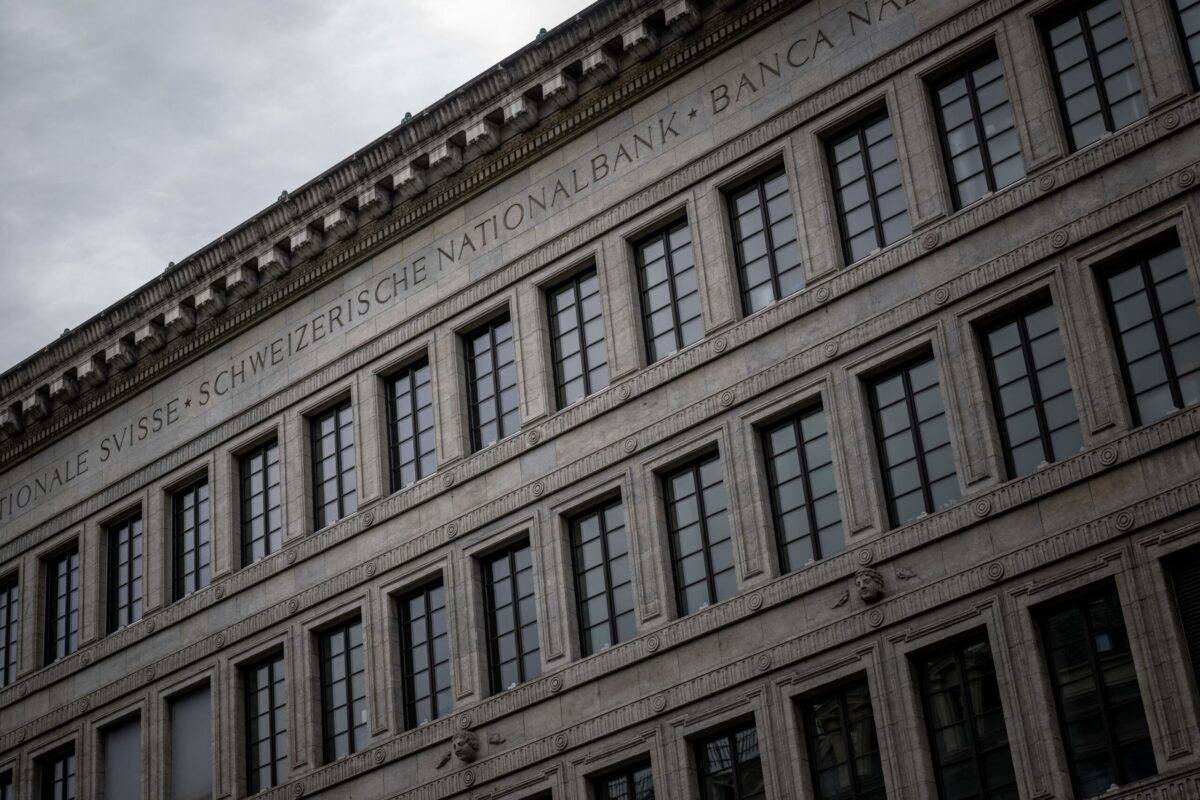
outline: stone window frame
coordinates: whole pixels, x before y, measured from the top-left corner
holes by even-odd
[[[442,386],[453,386],[452,393],[458,398],[459,436],[456,453],[466,458],[491,450],[498,445],[520,436],[530,419],[528,392],[525,383],[526,370],[523,365],[527,355],[524,343],[524,327],[520,321],[519,286],[515,285],[451,322],[445,332],[453,344],[455,370],[453,383],[444,380]],[[470,377],[467,365],[468,355],[466,345],[467,336],[493,320],[506,315],[512,329],[516,375],[518,423],[515,431],[475,450],[473,442]],[[448,458],[448,454],[439,458]]]
[[[595,797],[594,782],[606,774],[638,763],[649,762],[656,797],[666,797],[668,785],[666,766],[666,747],[660,725],[648,722],[641,725],[635,731],[609,738],[602,752],[577,755],[564,764],[563,788],[575,790],[566,792],[565,796],[590,800]]]
[[[1047,299],[1053,304],[1066,359],[1067,370],[1078,416],[1084,452],[1097,442],[1088,421],[1094,417],[1094,402],[1087,388],[1086,358],[1075,333],[1075,311],[1062,301],[1069,293],[1059,263],[1043,264],[1017,280],[1004,281],[991,287],[964,307],[955,309],[952,324],[947,326],[947,335],[957,342],[965,368],[958,378],[969,382],[972,396],[982,398],[982,404],[970,404],[962,417],[965,449],[969,454],[969,474],[963,476],[968,487],[996,485],[1029,476],[1009,476],[1006,468],[998,414],[991,388],[986,354],[982,343],[982,330],[989,324],[1017,312],[1024,306]],[[1066,455],[1058,463],[1072,456]]]
[[[728,513],[733,550],[736,590],[730,599],[739,595],[748,588],[750,579],[761,572],[761,554],[747,538],[750,529],[743,517],[743,503],[739,500],[740,488],[737,482],[730,479],[732,463],[744,468],[735,458],[735,437],[729,419],[705,425],[684,438],[675,437],[631,468],[636,476],[632,497],[638,498],[634,503],[637,527],[657,545],[651,553],[660,595],[656,602],[649,598],[641,598],[645,606],[638,630],[646,630],[645,624],[658,619],[675,620],[682,618],[678,608],[663,478],[665,474],[714,452],[719,453],[728,501]],[[643,571],[641,578],[645,583],[648,575]],[[627,524],[635,515],[627,514]]]
[[[83,767],[90,758],[86,723],[78,721],[63,728],[56,729],[52,738],[41,742],[28,750],[24,754],[14,753],[14,785],[18,787],[28,787],[32,798],[43,798],[42,777],[42,769],[43,759],[69,747],[73,748],[76,762],[76,798],[91,797],[96,794],[92,785],[95,773],[86,771]],[[17,795],[24,800],[23,794]],[[20,780],[24,771],[24,780]]]
[[[812,251],[812,235],[804,215],[798,165],[802,163],[794,139],[786,137],[749,156],[722,168],[707,177],[696,190],[696,206],[700,221],[720,236],[721,246],[711,243],[703,269],[719,281],[724,290],[721,297],[725,306],[718,318],[721,322],[741,320],[760,313],[784,300],[780,297],[762,309],[749,313],[745,311],[730,209],[730,193],[778,169],[784,171],[795,226],[804,284],[797,294],[808,289],[829,271],[815,269]]]
[[[176,493],[203,479],[208,483],[209,492],[210,586],[222,577],[218,572],[217,549],[223,537],[218,526],[215,497],[217,493],[214,481],[217,453],[214,449],[201,459],[187,464],[153,485],[149,499],[150,507],[146,517],[152,517],[159,523],[153,528],[149,528],[150,520],[143,524],[147,542],[160,537],[161,546],[152,567],[159,572],[157,604],[163,609],[205,589],[200,589],[176,598],[174,594],[175,564],[174,499]]]
[[[634,371],[639,372],[697,346],[720,324],[721,315],[717,299],[713,295],[716,283],[703,255],[702,231],[698,220],[699,206],[695,187],[677,194],[661,207],[639,214],[605,235],[606,249],[614,251],[606,269],[627,287],[630,300],[630,324],[636,340],[631,344],[635,351]],[[703,332],[698,340],[657,361],[649,361],[637,251],[637,244],[657,231],[681,222],[685,222],[690,234],[700,300],[700,316]],[[615,369],[610,375],[610,381],[615,382],[616,376],[623,373]]]
[[[443,409],[440,368],[434,343],[434,332],[431,331],[409,342],[369,368],[369,380],[364,389],[364,402],[374,409],[379,434],[371,445],[380,464],[378,496],[383,497],[411,488],[437,474],[444,460],[442,449]],[[427,363],[430,373],[430,384],[433,388],[432,407],[434,430],[435,465],[432,472],[403,487],[393,488],[391,482],[392,465],[391,461],[388,386],[393,376],[422,361]]]
[[[401,597],[439,579],[447,589],[445,604],[450,651],[450,673],[453,708],[437,719],[443,719],[453,715],[462,696],[464,678],[458,666],[463,639],[459,622],[463,611],[458,593],[449,589],[462,583],[452,553],[440,551],[431,558],[422,558],[418,564],[405,564],[402,571],[370,589],[374,607],[378,609],[382,631],[375,649],[383,670],[385,693],[383,703],[387,730],[398,732],[416,730],[422,727],[406,728],[402,686],[403,668],[400,650],[402,641],[399,631],[401,621],[398,604]],[[386,686],[396,686],[396,691],[386,691]],[[435,720],[425,725],[435,724]]]
[[[283,417],[277,416],[238,437],[223,448],[224,454],[215,461],[215,476],[216,494],[225,496],[228,500],[216,503],[221,515],[221,524],[228,532],[224,548],[228,555],[228,572],[235,572],[253,565],[243,562],[242,522],[242,486],[241,463],[243,458],[252,451],[274,440],[279,450],[280,470],[281,519],[284,533],[279,550],[284,549],[297,538],[289,514],[289,484],[287,466],[293,448],[287,440]]]
[[[169,797],[171,781],[171,725],[170,704],[176,699],[207,684],[210,693],[211,727],[213,762],[213,788],[217,795],[223,794],[228,776],[221,753],[220,732],[223,728],[226,708],[226,688],[222,679],[220,661],[193,664],[186,674],[153,689],[148,707],[155,710],[148,740],[153,742],[153,763],[157,765],[151,780],[151,789],[157,789],[156,797]]]
[[[544,361],[538,386],[544,397],[548,398],[546,413],[553,416],[604,390],[594,389],[582,399],[568,405],[559,406],[555,374],[556,368],[552,326],[550,320],[549,292],[568,281],[592,270],[596,275],[601,306],[601,319],[605,340],[605,349],[608,367],[608,387],[616,380],[615,362],[616,332],[612,312],[614,304],[609,283],[610,277],[604,266],[603,253],[599,240],[592,240],[581,253],[553,263],[541,271],[530,281],[530,304],[536,305],[536,326],[527,320],[525,325],[531,336],[536,335]]]
[[[699,706],[665,721],[663,740],[664,759],[654,775],[667,774],[676,776],[671,796],[691,800],[702,800],[697,778],[698,771],[695,750],[697,741],[750,722],[756,730],[767,798],[782,797],[776,784],[776,770],[771,763],[779,752],[773,739],[778,729],[777,711],[770,710],[771,700],[762,684],[730,690],[720,695],[706,697]]]
[[[1092,349],[1083,353],[1089,377],[1086,387],[1089,402],[1097,412],[1090,433],[1094,437],[1111,428],[1115,429],[1109,435],[1134,431],[1131,400],[1126,391],[1122,369],[1099,276],[1099,272],[1128,253],[1134,253],[1144,244],[1174,231],[1182,250],[1196,301],[1200,305],[1200,234],[1192,207],[1186,199],[1168,204],[1103,234],[1088,242],[1085,246],[1067,253],[1060,268],[1065,289],[1074,298],[1072,328],[1073,338],[1088,336],[1095,342]],[[1116,419],[1112,418],[1104,409],[1116,409]],[[1086,443],[1089,431],[1083,428]]]
[[[26,652],[24,645],[32,639],[35,646],[31,654],[37,671],[63,660],[46,661],[48,625],[47,612],[47,595],[50,586],[49,561],[74,548],[79,553],[79,600],[77,646],[75,652],[83,649],[93,642],[100,619],[87,586],[98,581],[88,579],[95,571],[96,553],[85,545],[92,537],[87,536],[86,527],[81,525],[62,532],[40,546],[29,555],[36,568],[36,594],[32,597],[26,595],[22,601],[22,653]]]
[[[1150,630],[1146,623],[1145,602],[1130,570],[1143,556],[1134,548],[1117,544],[1080,563],[1076,569],[1043,568],[1024,585],[1009,587],[1005,617],[1010,622],[1006,629],[1012,674],[1021,676],[1021,681],[1014,683],[1022,708],[1029,710],[1028,721],[1021,729],[1027,736],[1023,749],[1037,762],[1045,765],[1041,773],[1030,763],[1030,785],[1034,793],[1051,792],[1065,797],[1074,792],[1050,675],[1047,668],[1039,618],[1041,609],[1059,599],[1107,580],[1114,581],[1120,602],[1135,671],[1156,760],[1162,770],[1169,762],[1169,745],[1166,735],[1167,725],[1159,710],[1170,706],[1159,682],[1162,671],[1146,640]],[[1043,738],[1028,738],[1032,731]]]
[[[302,520],[302,524],[293,526],[297,531],[296,537],[285,538],[285,544],[302,535],[318,532],[315,522],[315,507],[313,451],[311,440],[311,427],[313,418],[348,400],[353,418],[352,424],[355,437],[355,465],[356,497],[359,508],[366,504],[363,449],[362,393],[357,371],[315,393],[287,411],[283,424],[283,438],[300,443],[298,447],[293,447],[285,463],[283,476],[285,484],[299,480],[300,490],[291,492],[285,503],[285,518],[292,522]],[[326,528],[337,523],[332,521]]]
[[[937,367],[941,392],[960,492],[960,497],[946,508],[965,502],[972,488],[965,482],[970,458],[964,442],[964,405],[959,391],[948,370],[948,354],[952,352],[948,339],[946,322],[940,318],[925,321],[914,330],[900,329],[857,359],[839,367],[842,381],[848,385],[855,413],[842,415],[849,419],[853,432],[852,436],[859,455],[869,467],[866,491],[870,499],[863,502],[869,506],[871,523],[877,533],[897,530],[913,522],[895,526],[891,524],[870,394],[870,383],[873,378],[925,352],[930,353]],[[935,508],[928,516],[940,512]]]
[[[742,467],[752,479],[748,481],[749,500],[747,504],[753,515],[753,528],[759,541],[758,546],[764,555],[762,570],[767,578],[777,578],[783,575],[769,484],[762,438],[763,428],[798,413],[820,406],[825,414],[842,521],[847,551],[853,547],[850,511],[847,494],[854,489],[843,442],[843,431],[829,371],[821,371],[772,390],[737,413],[735,427],[741,431],[741,442],[749,462]],[[803,566],[792,572],[802,571]]]
[[[88,538],[95,540],[94,561],[97,567],[94,571],[93,587],[87,587],[88,598],[96,612],[92,621],[98,638],[114,635],[125,627],[136,624],[151,614],[156,605],[152,600],[151,585],[151,573],[155,566],[153,559],[157,548],[151,545],[153,536],[148,513],[148,492],[144,490],[109,509],[86,525]],[[109,539],[114,526],[130,519],[140,514],[142,526],[142,616],[136,621],[110,631],[110,561],[111,555]]]
[[[365,688],[368,711],[368,739],[355,753],[367,752],[389,729],[379,697],[384,682],[375,678],[384,673],[379,668],[377,648],[380,636],[374,628],[376,621],[372,594],[367,587],[338,597],[337,607],[305,615],[295,623],[294,630],[299,637],[299,644],[295,645],[294,665],[303,666],[303,670],[296,670],[297,678],[289,692],[290,698],[294,698],[297,712],[303,710],[305,716],[295,729],[295,743],[291,744],[293,764],[321,768],[354,756],[327,762],[324,757],[324,717],[319,638],[325,631],[357,618],[362,626],[363,633]]]
[[[815,210],[821,217],[827,229],[817,246],[830,256],[830,273],[851,268],[898,246],[918,233],[924,220],[916,216],[919,206],[908,143],[914,136],[906,133],[900,110],[904,108],[900,95],[898,83],[904,76],[896,76],[879,84],[855,102],[842,104],[807,124],[794,134],[798,139],[797,150],[807,163],[817,164],[814,178],[819,181],[820,195],[809,200],[818,208],[800,207],[796,213],[810,215]],[[891,244],[883,245],[857,261],[848,261],[843,242],[841,215],[837,198],[837,188],[832,177],[834,165],[830,158],[830,140],[841,132],[871,117],[878,115],[881,111],[890,119],[911,231]]]
[[[95,785],[92,796],[100,796],[103,783],[104,754],[103,741],[105,729],[137,717],[139,721],[139,760],[138,771],[142,797],[150,797],[151,768],[149,738],[152,726],[149,717],[149,704],[145,695],[135,695],[133,699],[116,709],[91,718],[86,723],[89,732],[87,738],[93,745],[88,748],[87,761],[89,779],[95,778]],[[77,796],[85,796],[77,792]]]
[[[591,656],[583,656],[578,611],[571,540],[571,522],[574,517],[587,512],[612,499],[619,499],[625,510],[625,525],[634,595],[635,632],[628,642],[645,632],[644,576],[646,552],[645,530],[641,528],[633,506],[635,487],[634,468],[626,467],[616,474],[587,480],[583,485],[572,486],[569,494],[554,499],[545,505],[546,520],[549,530],[547,548],[552,558],[550,565],[561,588],[563,603],[559,610],[563,621],[563,650],[567,661],[572,663]]]
[[[281,653],[284,661],[289,747],[289,781],[304,762],[300,757],[303,738],[297,704],[301,693],[298,684],[302,682],[297,674],[298,654],[292,627],[288,626],[235,649],[223,658],[224,670],[228,672],[228,690],[222,699],[226,705],[222,708],[219,745],[225,752],[218,751],[218,757],[230,764],[229,777],[233,797],[249,797],[245,789],[247,781],[245,707],[245,670],[274,655]]]
[[[1033,768],[1028,759],[1029,748],[1022,746],[1028,727],[1027,720],[1030,712],[1020,704],[1018,684],[1022,677],[1009,650],[1012,635],[1005,621],[1006,609],[1000,596],[994,594],[981,601],[968,606],[962,601],[931,614],[932,620],[915,630],[889,636],[889,645],[881,659],[880,668],[893,676],[892,687],[900,703],[900,712],[891,727],[896,732],[892,737],[898,771],[908,764],[907,784],[937,797],[937,781],[932,748],[927,732],[919,678],[913,659],[924,652],[947,646],[964,637],[982,631],[991,649],[1014,771],[1018,786],[1033,786]],[[905,742],[911,745],[907,753],[895,745]]]

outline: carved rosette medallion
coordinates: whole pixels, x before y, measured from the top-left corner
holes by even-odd
[[[1169,131],[1175,129],[1180,124],[1180,117],[1177,111],[1173,110],[1165,114],[1162,118],[1161,123],[1163,128]]]
[[[545,487],[543,481],[536,481],[531,487],[531,491],[534,496],[538,497],[545,493]]]
[[[1048,192],[1054,189],[1056,185],[1056,176],[1052,173],[1045,173],[1038,180],[1038,187],[1043,192]]]
[[[375,518],[373,512],[368,512],[363,516],[362,523],[364,529],[369,528],[375,524]]]
[[[225,593],[225,589],[223,585],[218,585],[214,590],[214,597],[218,600],[222,599]]]
[[[951,294],[949,288],[945,286],[939,286],[934,291],[932,297],[934,303],[938,305],[945,304],[950,298]]]
[[[975,516],[980,518],[988,516],[992,510],[992,502],[990,497],[984,497],[979,499],[973,504],[972,509]]]
[[[823,285],[816,288],[814,295],[814,299],[819,303],[825,303],[830,299],[831,293],[828,286]]]
[[[452,521],[446,525],[446,534],[448,538],[454,538],[458,535],[459,531],[459,527],[457,523]]]
[[[1195,174],[1192,170],[1188,169],[1182,171],[1179,176],[1178,182],[1181,187],[1190,187],[1195,181]]]
[[[624,401],[629,400],[632,394],[632,390],[629,384],[623,384],[618,388],[617,393],[620,400]]]
[[[149,633],[153,633],[156,628],[156,622],[154,618],[150,618],[145,621],[145,630]]]
[[[1126,531],[1130,529],[1134,526],[1135,520],[1134,514],[1128,510],[1123,510],[1116,515],[1114,521],[1115,527],[1121,531]]]
[[[221,648],[225,645],[226,639],[224,632],[218,632],[214,638],[214,643],[217,648]]]
[[[564,733],[560,733],[555,735],[553,742],[555,749],[561,751],[566,749],[569,743],[567,735]]]
[[[79,660],[81,666],[85,667],[91,664],[92,660],[92,656],[90,652],[85,652],[80,655]]]
[[[884,622],[884,613],[882,608],[875,607],[870,610],[867,615],[867,623],[872,627],[878,628]]]
[[[78,702],[78,713],[83,713],[87,711],[90,706],[90,702],[89,698],[85,696],[81,698]]]
[[[755,667],[760,672],[764,672],[770,669],[772,662],[772,656],[768,653],[760,653],[755,660]]]
[[[305,788],[303,783],[298,783],[293,787],[292,794],[296,797],[300,797],[304,794]]]
[[[376,574],[377,570],[377,565],[373,561],[367,563],[364,570],[367,578],[371,578]]]
[[[446,488],[453,486],[455,479],[454,473],[452,471],[444,474],[442,481],[443,486]]]
[[[728,340],[723,336],[716,339],[713,344],[714,350],[718,353],[724,352],[728,346]]]
[[[661,644],[660,640],[657,634],[650,634],[645,641],[645,648],[647,651],[652,653],[656,651],[660,648]]]
[[[623,448],[626,453],[633,453],[637,446],[637,441],[636,437],[630,436],[623,441]]]
[[[827,358],[833,358],[838,353],[839,345],[837,340],[830,340],[825,343],[823,350],[824,356]]]
[[[761,593],[756,592],[749,595],[747,599],[748,606],[753,610],[759,610],[763,604],[763,599]]]
[[[870,564],[873,560],[873,551],[869,548],[862,548],[855,552],[854,558],[856,563],[860,565],[865,565]]]
[[[564,685],[563,678],[559,675],[553,675],[549,681],[549,690],[553,693],[557,693],[561,691]]]
[[[1002,562],[991,562],[986,569],[986,574],[989,580],[997,581],[1003,578],[1005,574],[1005,568]]]
[[[293,548],[288,552],[286,557],[286,561],[289,566],[295,564],[298,558],[296,549]]]
[[[145,681],[147,682],[152,681],[155,677],[156,673],[156,669],[154,665],[150,665],[145,668]]]
[[[299,602],[296,598],[292,598],[288,600],[287,607],[289,614],[294,614],[298,612],[299,608]]]
[[[931,230],[924,235],[921,241],[924,250],[931,250],[939,245],[940,241],[940,233],[936,230]]]
[[[1106,466],[1110,466],[1116,462],[1118,458],[1118,452],[1115,446],[1109,445],[1101,449],[1099,456],[1100,463]]]
[[[529,431],[526,436],[527,446],[532,447],[537,445],[541,439],[541,434],[539,430],[534,429]]]
[[[665,695],[658,695],[651,701],[652,709],[657,713],[661,713],[667,707],[667,701]]]
[[[457,722],[460,729],[466,729],[470,727],[472,723],[472,717],[468,714],[464,713],[464,714],[459,715]]]
[[[474,769],[467,769],[462,774],[462,780],[464,785],[468,787],[473,786],[476,781],[476,775]]]
[[[374,751],[374,762],[377,764],[381,764],[385,761],[386,757],[386,752],[384,748],[380,747]]]
[[[735,395],[733,391],[728,389],[721,392],[719,396],[719,402],[722,407],[729,407],[734,403]]]
[[[1050,239],[1051,246],[1056,249],[1060,249],[1066,246],[1070,240],[1070,234],[1067,228],[1063,228],[1053,233]]]

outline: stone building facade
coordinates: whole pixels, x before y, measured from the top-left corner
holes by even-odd
[[[702,0],[602,0],[0,376],[0,794],[10,797],[660,798],[1200,797],[1200,490],[1200,93],[1200,4],[1192,0]]]

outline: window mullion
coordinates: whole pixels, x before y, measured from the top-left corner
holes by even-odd
[[[1162,360],[1167,377],[1173,405],[1176,410],[1180,409],[1184,406],[1179,379],[1175,368],[1173,355],[1171,352],[1164,325],[1164,318],[1155,288],[1154,277],[1150,269],[1148,261],[1143,260],[1139,264],[1139,270],[1142,275],[1148,302],[1151,309],[1151,316],[1155,333],[1162,355]]]
[[[1089,64],[1092,71],[1101,111],[1104,118],[1107,131],[1111,132],[1115,130],[1115,123],[1112,116],[1108,93],[1104,83],[1104,77],[1102,73],[1086,10],[1081,9],[1077,14],[1087,53]]]
[[[683,345],[682,334],[682,323],[679,317],[678,296],[674,269],[673,258],[670,247],[670,227],[662,232],[661,239],[663,249],[664,265],[666,269],[668,293],[669,292],[673,332],[676,350],[682,349]]]
[[[867,122],[858,127],[857,134],[861,155],[868,187],[869,201],[872,212],[872,218],[877,240],[877,249],[881,249],[886,246],[881,215],[881,211],[878,201],[878,194],[875,182],[873,165],[870,158],[866,135]]]
[[[773,236],[771,229],[772,222],[770,217],[765,190],[765,179],[759,178],[756,187],[759,198],[764,234],[765,248],[773,291],[775,301],[781,299],[782,295],[774,249]]]
[[[587,346],[584,329],[584,321],[582,317],[582,300],[581,283],[578,276],[572,281],[572,290],[573,300],[572,309],[576,322],[576,336],[579,348],[583,383],[585,396],[591,394],[592,390],[590,375],[590,366],[587,354]]]
[[[926,453],[920,432],[910,375],[910,367],[905,367],[901,372],[904,388],[904,393],[916,454],[916,461],[921,483],[922,492],[927,513],[931,513],[934,509],[931,487],[925,462]]]
[[[986,799],[990,794],[987,788],[985,776],[986,776],[982,753],[975,726],[976,714],[967,682],[967,674],[961,648],[956,646],[954,650],[955,667],[958,672],[959,683],[962,690],[967,731],[972,746],[973,760],[982,797]]]
[[[842,731],[844,737],[847,757],[847,764],[852,786],[853,797],[857,800],[861,794],[860,783],[855,765],[856,755],[850,730],[850,718],[848,706],[846,702],[846,693],[844,689],[838,689],[838,702]]]
[[[606,507],[602,507],[597,513],[602,559],[603,571],[605,578],[605,584],[604,588],[608,613],[608,624],[611,642],[614,646],[618,641],[615,602],[613,594],[613,578],[611,570],[610,556],[607,538],[608,531],[604,511]]]
[[[978,104],[977,91],[974,76],[974,67],[968,67],[965,71],[968,101],[972,111],[972,124],[976,131],[981,157],[984,167],[985,180],[989,191],[996,192],[994,170],[987,144],[987,139],[982,118],[982,112]]]
[[[1030,338],[1026,321],[1026,315],[1022,313],[1017,315],[1018,334],[1023,358],[1025,362],[1031,394],[1034,404],[1034,411],[1039,427],[1039,436],[1043,449],[1043,462],[1048,463],[1055,459],[1048,421],[1045,416],[1044,402],[1037,374],[1037,368],[1033,356]]]
[[[707,522],[707,514],[703,496],[702,478],[699,464],[692,467],[694,481],[696,489],[696,500],[706,568],[706,580],[709,597],[709,605],[715,604],[717,596],[714,571],[711,556],[711,547]]]
[[[1096,685],[1101,697],[1101,711],[1104,722],[1105,738],[1112,766],[1118,777],[1118,781],[1122,783],[1124,770],[1117,754],[1108,688],[1103,676],[1102,666],[1095,648],[1095,635],[1092,616],[1084,601],[1078,601],[1078,607],[1082,615],[1087,635],[1087,645],[1089,656],[1095,676]]]
[[[797,444],[797,454],[800,467],[800,479],[806,495],[806,514],[808,518],[810,527],[810,536],[815,560],[823,557],[820,547],[813,495],[810,478],[809,467],[805,450],[806,443],[803,435],[802,416],[798,415],[794,418],[792,423]]]

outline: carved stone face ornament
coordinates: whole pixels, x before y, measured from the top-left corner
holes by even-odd
[[[865,568],[858,571],[854,577],[854,587],[860,599],[867,603],[874,603],[883,597],[885,592],[883,579],[880,573],[872,568]]]
[[[479,740],[477,735],[472,731],[461,731],[455,735],[452,741],[452,750],[454,755],[461,761],[468,764],[474,762],[478,756],[479,746]]]

